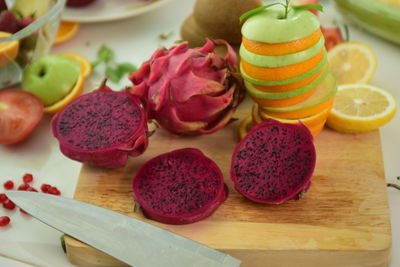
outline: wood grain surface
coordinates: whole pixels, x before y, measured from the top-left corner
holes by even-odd
[[[379,132],[375,131],[362,134],[341,134],[325,128],[315,139],[317,151],[317,163],[310,190],[298,201],[289,201],[281,205],[264,205],[251,202],[236,192],[229,178],[231,155],[238,140],[237,133],[238,120],[225,128],[211,135],[194,137],[173,136],[160,129],[151,137],[149,148],[142,156],[130,159],[126,167],[118,169],[106,169],[83,165],[75,193],[75,199],[81,200],[137,218],[144,220],[237,257],[243,261],[242,267],[295,266],[342,267],[369,266],[387,266],[390,260],[391,232],[383,163]],[[217,163],[223,171],[226,183],[229,189],[229,197],[212,216],[202,221],[187,225],[166,225],[145,219],[140,211],[134,212],[134,203],[132,199],[131,180],[139,166],[151,158],[161,153],[184,147],[195,147],[200,149]],[[80,266],[123,266],[122,263],[74,239],[66,237],[67,254],[71,262]],[[235,115],[242,119],[246,114],[242,110]]]

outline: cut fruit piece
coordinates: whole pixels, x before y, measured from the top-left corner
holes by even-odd
[[[306,93],[315,88],[322,83],[328,74],[329,72],[327,69],[326,71],[311,83],[306,86],[293,90],[286,92],[266,92],[260,91],[254,87],[251,83],[245,81],[245,86],[249,95],[255,98],[268,99],[285,99],[294,97],[299,96]]]
[[[327,121],[327,125],[336,131],[348,133],[357,133],[375,130],[389,122],[395,115],[397,108],[397,104],[395,98],[385,90],[371,85],[350,84],[339,86],[334,103],[333,107]]]
[[[243,37],[242,41],[242,45],[249,51],[256,54],[267,56],[278,56],[283,55],[290,54],[302,51],[310,47],[316,43],[321,38],[322,34],[320,28],[312,34],[302,39],[297,40],[290,42],[272,44],[274,43],[267,43],[249,40]]]
[[[339,85],[346,84],[366,84],[371,81],[375,73],[377,65],[377,60],[374,52],[367,44],[360,42],[344,42],[331,49],[328,53],[328,60],[331,71],[336,80]]]
[[[312,46],[302,51],[295,53],[285,55],[277,56],[268,56],[256,54],[247,50],[244,46],[241,46],[239,52],[241,59],[246,62],[255,66],[261,67],[272,68],[282,67],[296,64],[304,62],[317,55],[324,47],[324,38],[320,38],[318,42]]]
[[[330,112],[331,108],[328,108],[320,112],[308,117],[296,119],[283,119],[267,115],[263,113],[259,113],[259,109],[257,104],[253,105],[253,113],[255,113],[259,115],[262,120],[271,119],[278,120],[281,122],[288,123],[292,123],[292,124],[296,123],[300,121],[308,127],[312,127],[318,125],[325,122]]]
[[[303,74],[309,71],[318,66],[318,65],[323,59],[325,55],[325,48],[316,55],[305,61],[292,65],[274,68],[259,67],[254,65],[252,65],[245,61],[241,59],[241,66],[244,72],[249,76],[255,79],[273,81],[283,80],[293,78]]]
[[[65,21],[61,21],[59,27],[56,37],[56,38],[54,42],[55,44],[59,44],[64,42],[70,39],[76,34],[80,27],[78,23],[74,22]]]
[[[276,85],[266,86],[262,85],[252,84],[254,88],[258,89],[259,91],[268,92],[286,92],[290,91],[295,90],[308,85],[314,81],[317,78],[324,72],[328,69],[328,65],[326,63],[325,67],[322,70],[311,76],[299,81],[283,85]]]
[[[82,74],[84,79],[85,78],[90,75],[90,74],[92,70],[92,66],[90,62],[87,58],[82,55],[75,53],[62,53],[61,56],[64,56],[76,61],[81,64],[81,76]]]
[[[15,60],[19,50],[19,40],[15,40],[8,42],[0,43],[0,67],[5,65]],[[0,39],[9,37],[12,34],[4,32],[0,32]]]
[[[250,122],[246,121],[242,121],[243,125],[241,123],[239,130],[239,134],[240,138],[242,138],[250,131],[252,126],[260,123],[264,121],[264,120],[260,115],[258,112],[254,112],[254,108],[252,114],[252,119],[254,119]],[[324,127],[326,121],[326,117],[325,120],[324,120],[318,124],[310,126],[306,125],[309,130],[314,137],[318,135],[322,130]],[[276,119],[276,120],[281,121],[281,119],[277,118]],[[286,121],[287,120],[283,120],[282,122]],[[329,114],[330,113],[326,114],[329,115]],[[296,122],[298,121],[297,119]]]
[[[292,119],[301,118],[311,116],[316,113],[320,112],[331,105],[335,94],[337,90],[336,82],[330,73],[325,80],[318,87],[314,94],[312,95],[304,101],[295,105],[287,107],[276,108],[272,107],[260,106],[262,112],[264,112],[268,115],[281,118]]]
[[[296,82],[310,77],[316,74],[322,70],[326,65],[327,61],[327,57],[325,56],[324,56],[320,63],[315,67],[308,71],[300,75],[288,79],[276,80],[268,80],[256,79],[252,77],[249,76],[244,70],[242,64],[240,64],[240,71],[244,79],[249,82],[256,85],[269,86],[285,85],[288,84]]]
[[[288,98],[282,99],[268,99],[258,98],[250,95],[250,96],[255,102],[264,107],[273,107],[278,108],[283,107],[287,107],[295,105],[304,101],[315,93],[318,87],[315,87],[308,91],[303,94],[296,96]]]

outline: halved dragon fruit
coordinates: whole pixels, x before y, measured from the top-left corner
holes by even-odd
[[[147,147],[148,142],[147,135],[147,113],[143,104],[140,99],[126,91],[116,92],[103,85],[100,89],[87,94],[83,95],[76,99],[61,111],[55,115],[52,120],[52,130],[53,134],[59,141],[61,152],[66,156],[74,160],[82,162],[86,162],[97,166],[111,168],[123,167],[126,163],[129,156],[137,156],[143,153]]]
[[[141,66],[138,70],[130,76],[130,80],[136,85],[132,90],[133,94],[141,96],[148,102],[150,111],[149,115],[150,119],[155,119],[162,127],[175,134],[188,134],[192,135],[213,133],[226,125],[230,120],[234,111],[244,97],[243,81],[236,67],[237,57],[232,47],[225,40],[208,40],[206,44],[202,47],[190,49],[186,43],[167,49],[162,49],[155,52],[150,59]],[[224,59],[214,52],[218,46],[225,46],[228,51]]]
[[[282,123],[271,119],[263,122],[253,127],[249,133],[240,142],[236,147],[232,156],[231,169],[231,178],[235,185],[236,190],[249,199],[256,202],[271,204],[280,204],[291,199],[299,199],[308,189],[310,185],[316,162],[316,151],[313,142],[313,137],[307,127],[302,124],[290,124]]]
[[[226,199],[228,194],[228,190],[224,183],[222,172],[216,164],[199,150],[194,148],[184,148],[160,155],[150,160],[143,165],[137,173],[132,182],[133,194],[134,199],[141,207],[144,213],[147,217],[160,222],[170,224],[188,224],[198,221],[211,215],[221,204]]]

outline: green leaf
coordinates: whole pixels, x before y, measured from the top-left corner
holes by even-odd
[[[271,4],[256,8],[245,13],[240,16],[240,22],[241,22],[248,17],[252,16],[261,12],[266,9],[276,5],[280,5],[285,6],[284,4],[280,3],[273,3]]]
[[[108,47],[104,45],[102,45],[99,49],[97,53],[97,59],[93,62],[92,63],[92,67],[93,69],[97,67],[99,64],[104,63],[106,64],[113,60],[115,56],[114,52]]]
[[[137,70],[137,68],[134,64],[128,63],[120,63],[122,64],[118,64],[117,68],[118,72],[122,72],[124,74],[132,72]]]
[[[317,10],[323,12],[323,6],[319,4],[306,4],[302,5],[293,6],[291,7],[295,10],[301,10],[310,9]]]
[[[121,63],[115,66],[116,67],[108,66],[106,67],[105,74],[108,76],[109,80],[115,83],[119,83],[122,78],[127,74],[137,70],[136,66],[130,63]]]

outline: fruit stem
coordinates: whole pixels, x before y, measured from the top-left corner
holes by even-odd
[[[284,19],[287,19],[288,12],[289,10],[289,6],[290,0],[286,0],[285,10]]]

